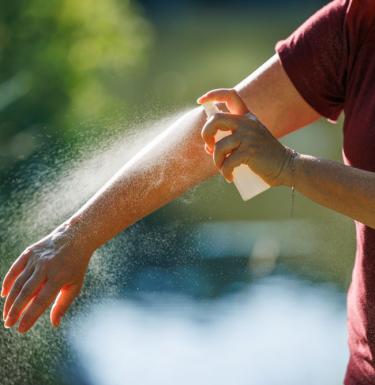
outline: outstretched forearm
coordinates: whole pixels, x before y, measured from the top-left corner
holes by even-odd
[[[157,137],[136,155],[101,189],[75,214],[68,221],[72,230],[79,239],[82,244],[93,251],[108,241],[121,231],[150,213],[174,199],[189,189],[215,174],[217,170],[205,152],[200,132],[205,120],[205,115],[202,108],[197,108],[184,115]]]
[[[68,221],[82,243],[87,245],[92,252],[127,227],[175,198],[189,189],[216,173],[217,169],[210,158],[204,151],[204,143],[201,137],[201,130],[206,120],[205,115],[201,108],[197,108],[183,117],[166,130],[161,136],[127,164],[86,204]],[[277,55],[274,55],[260,68],[236,86],[236,90],[251,111],[268,126],[275,137],[281,137],[317,119],[319,115],[301,98],[284,71]]]

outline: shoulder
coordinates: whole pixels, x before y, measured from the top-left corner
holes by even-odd
[[[346,20],[348,31],[352,36],[358,39],[362,42],[368,37],[369,33],[373,31],[375,27],[375,0],[350,0],[347,7],[346,14]]]

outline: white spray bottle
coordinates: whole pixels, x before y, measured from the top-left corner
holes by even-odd
[[[263,192],[271,187],[260,177],[256,174],[245,164],[242,164],[233,170],[233,182],[238,190],[243,200],[246,201]],[[220,111],[215,104],[211,102],[208,102],[203,104],[207,117],[209,118]],[[231,131],[223,131],[219,130],[215,136],[215,140],[216,142],[231,134]]]

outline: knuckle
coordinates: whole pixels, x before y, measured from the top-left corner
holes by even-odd
[[[207,126],[204,126],[201,131],[201,137],[205,140],[207,136]]]
[[[47,269],[47,262],[44,260],[40,259],[36,262],[35,267],[35,271],[38,273],[44,273]]]
[[[38,266],[38,261],[39,263],[38,256],[35,254],[31,254],[27,262],[26,266],[30,267],[34,267]]]
[[[29,246],[25,251],[23,254],[24,255],[26,254],[27,255],[29,259],[34,259],[37,255],[36,251],[35,250],[35,246]]]
[[[225,116],[225,114],[221,112],[216,112],[216,113],[212,115],[211,122],[213,126],[214,126],[221,122],[222,120]]]
[[[29,257],[33,255],[33,250],[32,246],[28,246],[21,255],[20,257],[24,257],[27,256]]]

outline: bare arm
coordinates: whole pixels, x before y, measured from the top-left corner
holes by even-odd
[[[206,123],[203,129],[203,135],[217,167],[228,181],[232,181],[232,175],[233,169],[241,164],[246,164],[272,186],[280,185],[293,186],[304,195],[317,203],[350,217],[370,227],[375,228],[375,173],[345,165],[341,163],[296,153],[281,144],[260,121],[249,120],[246,116],[222,113],[217,115]],[[216,143],[212,139],[218,130],[230,130],[232,134]]]
[[[295,160],[294,172],[288,169],[286,177],[286,184],[294,184],[295,188],[307,197],[322,205],[352,218],[375,229],[375,173],[355,168],[333,161],[306,155],[299,155]]]
[[[72,218],[82,233],[82,242],[88,242],[91,248],[95,250],[122,230],[175,198],[190,188],[217,173],[217,169],[204,151],[201,130],[205,121],[205,115],[199,108],[190,112],[166,130],[160,139],[155,141],[143,155],[132,160]],[[291,83],[276,55],[236,87],[237,91],[247,105],[270,130],[278,138],[316,120],[319,116],[301,97]],[[92,238],[87,236],[93,234]]]
[[[234,168],[242,164],[246,164],[266,181],[270,186],[281,185],[293,186],[306,196],[317,203],[350,217],[370,227],[375,228],[375,173],[344,165],[342,163],[299,154],[282,145],[275,137],[275,129],[270,120],[269,124],[274,128],[270,130],[259,120],[255,121],[247,117],[241,106],[242,101],[232,90],[221,89],[211,91],[200,98],[200,102],[229,101],[232,105],[236,105],[241,114],[235,114],[221,113],[217,114],[207,122],[202,130],[202,134],[206,144],[207,151],[213,155],[213,159],[217,167],[228,181],[232,181],[232,173]],[[232,134],[215,143],[214,137],[218,129],[231,131]],[[263,119],[267,121],[266,114]]]
[[[280,62],[277,53],[254,72],[236,86],[236,90],[246,104],[249,110],[255,114],[258,118],[277,139],[300,128],[312,123],[321,117],[304,99],[303,99],[289,79]]]
[[[51,303],[55,301],[51,311],[51,322],[57,326],[66,310],[80,291],[88,264],[93,251],[115,236],[119,232],[170,201],[195,185],[215,174],[217,170],[209,156],[205,153],[201,133],[205,120],[202,109],[195,109],[172,126],[144,151],[129,162],[92,198],[75,214],[65,223],[41,240],[24,251],[12,266],[3,283],[2,295],[7,297],[4,306],[5,325],[11,328],[21,316],[19,331],[24,332],[28,330]],[[236,89],[250,109],[268,126],[275,136],[280,137],[313,121],[319,117],[299,95],[289,80],[276,55],[252,75],[239,84]],[[24,311],[28,302],[33,298],[31,305]]]

